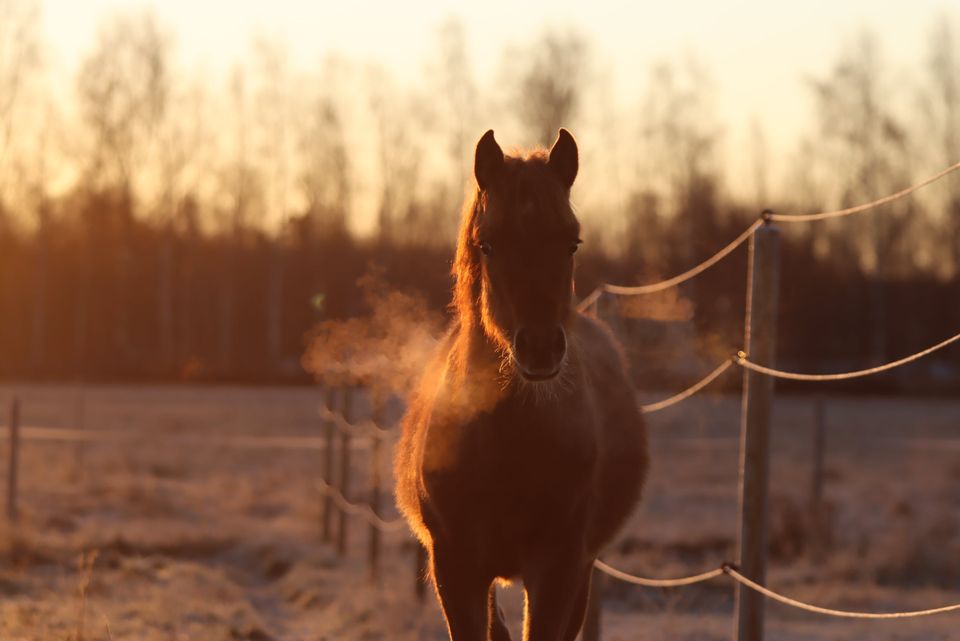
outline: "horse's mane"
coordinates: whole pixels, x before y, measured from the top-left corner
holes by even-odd
[[[452,270],[455,284],[451,308],[459,323],[474,326],[479,325],[478,303],[480,295],[481,269],[479,253],[474,236],[478,217],[484,206],[485,194],[477,187],[465,201]]]

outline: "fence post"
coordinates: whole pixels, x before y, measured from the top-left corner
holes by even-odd
[[[384,432],[381,428],[383,417],[383,399],[380,390],[373,390],[373,403],[371,416],[374,425],[371,434],[370,479],[371,485],[370,506],[376,516],[381,516],[381,477],[382,455],[381,451]],[[370,576],[374,581],[380,577],[380,531],[377,524],[370,522],[369,553]]]
[[[18,468],[20,433],[20,403],[18,398],[14,397],[10,405],[9,422],[9,450],[7,496],[7,516],[9,521],[14,522],[18,520],[17,496],[18,487]]]
[[[351,436],[349,429],[345,429],[341,436],[341,451],[339,489],[343,497],[349,501],[350,487],[350,454]],[[337,549],[338,555],[342,557],[346,555],[348,540],[348,534],[349,516],[346,510],[340,510]],[[342,399],[342,415],[347,423],[352,422],[352,402],[353,386],[349,384],[343,388]]]
[[[813,527],[813,548],[815,557],[819,559],[823,554],[827,540],[827,520],[823,505],[824,465],[825,453],[825,426],[826,416],[825,403],[822,398],[818,398],[815,404],[815,414],[812,465],[810,509],[810,516]]]
[[[582,641],[600,641],[601,637],[601,624],[603,593],[605,578],[604,574],[596,568],[593,568],[592,573],[588,605],[581,635]]]
[[[739,531],[739,566],[744,575],[761,584],[765,583],[767,544],[769,448],[769,428],[773,391],[773,378],[745,369],[741,413]],[[764,365],[774,366],[779,276],[779,230],[767,220],[750,238],[744,350],[753,362]],[[736,588],[736,607],[735,640],[740,641],[762,641],[764,628],[764,597],[738,584]],[[765,220],[770,212],[764,212]]]
[[[822,506],[824,462],[825,407],[822,398],[818,398],[815,404],[815,414],[813,448],[813,465],[811,483],[811,507],[817,514]]]
[[[86,425],[85,383],[81,381],[76,391],[76,396],[74,404],[74,427],[78,432],[81,437]],[[81,438],[76,441],[74,452],[74,472],[77,477],[81,475],[84,469],[85,447],[86,449],[85,441]]]
[[[335,426],[332,414],[335,410],[336,395],[337,389],[334,385],[328,384],[326,388],[325,402],[328,413],[324,420],[325,438],[324,465],[322,477],[328,488],[334,485],[335,479],[334,467],[335,463]],[[329,543],[332,539],[332,519],[334,507],[333,499],[328,491],[323,495],[322,512],[322,541]]]

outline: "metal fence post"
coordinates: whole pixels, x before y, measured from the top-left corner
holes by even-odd
[[[14,397],[10,405],[9,424],[9,450],[7,496],[7,516],[10,522],[14,522],[18,520],[17,494],[18,490],[18,469],[20,434],[20,403],[18,398]]]
[[[334,468],[335,462],[335,428],[332,414],[335,410],[336,394],[337,390],[335,386],[328,384],[326,388],[326,406],[328,413],[324,420],[325,438],[324,465],[322,478],[328,488],[333,487],[335,476]],[[328,490],[323,496],[322,509],[322,540],[329,543],[332,539],[332,521],[334,506],[333,499]]]
[[[810,514],[812,527],[813,549],[815,559],[822,559],[828,538],[828,518],[823,504],[824,470],[826,443],[826,431],[825,427],[826,419],[826,412],[825,403],[822,397],[815,402],[815,417],[812,459]]]
[[[348,426],[341,435],[341,448],[339,490],[344,498],[349,501],[351,464],[350,458],[351,436]],[[337,554],[342,557],[346,555],[348,542],[348,535],[349,515],[346,510],[340,510],[339,517],[339,526],[337,542]],[[342,399],[342,414],[348,425],[352,420],[352,403],[353,385],[347,385],[343,388]]]
[[[381,392],[374,390],[372,412],[373,429],[371,433],[370,480],[370,506],[375,515],[381,516],[381,487],[382,443],[384,434],[381,425],[383,421],[383,400]],[[369,562],[371,579],[376,580],[380,575],[380,531],[376,523],[371,522],[369,533]]]
[[[757,582],[765,584],[767,544],[769,450],[769,429],[773,392],[773,378],[745,369],[741,413],[739,554],[738,563],[742,574]],[[768,221],[754,232],[750,240],[745,335],[745,349],[752,362],[773,367],[775,354],[779,274],[779,230]],[[735,640],[740,641],[762,641],[764,630],[764,597],[738,584],[736,588],[736,607]]]
[[[822,505],[825,443],[825,406],[822,398],[818,398],[815,405],[814,437],[813,442],[811,488],[811,506],[814,511],[819,512]]]

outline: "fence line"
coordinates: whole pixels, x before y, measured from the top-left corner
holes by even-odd
[[[93,442],[108,443],[141,442],[145,440],[164,440],[179,444],[200,445],[210,447],[227,447],[241,449],[326,450],[326,445],[322,437],[305,436],[265,436],[244,435],[215,437],[185,436],[154,434],[145,435],[113,430],[95,430],[32,426],[20,428],[20,438],[27,441],[70,442]],[[0,434],[8,434],[9,428],[0,426]],[[367,445],[359,444],[354,449],[367,449]]]
[[[910,618],[927,616],[960,610],[960,604],[956,604],[930,609],[881,613],[862,612],[832,609],[814,605],[797,600],[778,593],[743,576],[736,568],[729,564],[725,564],[721,571],[729,576],[742,585],[782,604],[809,612],[843,618],[870,619],[889,619]]]
[[[619,295],[629,296],[655,293],[678,285],[696,276],[713,266],[742,244],[760,227],[767,222],[778,222],[791,223],[817,221],[826,219],[846,216],[878,207],[905,197],[959,169],[960,161],[911,186],[889,195],[866,203],[841,209],[810,214],[776,214],[767,210],[735,239],[729,244],[698,265],[674,277],[658,282],[640,286],[627,286],[604,283],[593,290],[577,307],[578,311],[584,311],[594,304],[604,292]]]
[[[960,603],[928,609],[879,613],[843,610],[828,608],[811,604],[783,595],[744,576],[733,564],[724,563],[718,568],[698,574],[674,579],[652,579],[638,576],[621,571],[597,559],[594,566],[606,574],[624,582],[645,587],[662,588],[684,587],[712,580],[724,574],[744,586],[770,599],[794,608],[814,613],[843,618],[870,619],[892,619],[921,617],[951,612],[960,610]]]
[[[707,386],[726,371],[729,367],[733,365],[733,361],[728,359],[724,361],[716,368],[701,380],[685,390],[675,395],[660,401],[640,406],[644,413],[653,413],[670,407],[694,395]]]
[[[401,518],[387,520],[379,516],[368,503],[355,503],[348,500],[337,488],[323,480],[317,480],[316,487],[320,492],[331,497],[341,511],[349,515],[362,517],[370,524],[382,532],[394,532],[406,528],[406,522]]]
[[[851,379],[876,374],[916,361],[953,343],[960,340],[960,334],[957,334],[935,345],[916,353],[889,363],[866,369],[848,372],[832,374],[808,374],[788,372],[760,365],[748,360],[747,356],[742,350],[734,358],[736,363],[747,369],[778,378],[803,381],[830,381]]]
[[[585,312],[592,306],[596,304],[605,290],[603,285],[596,288],[577,305],[577,311],[581,312]]]
[[[817,221],[832,218],[846,216],[868,210],[900,199],[938,180],[960,168],[960,161],[925,179],[920,182],[892,194],[867,203],[842,209],[811,214],[794,215],[786,214],[771,214],[767,217],[772,221],[789,223]]]
[[[668,579],[653,579],[636,576],[617,569],[598,559],[593,563],[596,568],[608,575],[624,582],[645,587],[667,588],[687,586],[711,580],[724,574],[723,568],[719,568],[691,576]]]
[[[578,305],[578,310],[583,311],[587,309],[598,300],[602,293],[606,292],[611,294],[628,296],[649,294],[669,289],[695,277],[708,269],[721,260],[749,239],[756,230],[766,222],[762,218],[755,221],[735,239],[710,257],[694,267],[674,277],[658,282],[640,286],[625,286],[606,283],[599,286]]]
[[[342,435],[357,438],[382,438],[384,434],[396,428],[396,425],[385,427],[379,425],[371,419],[367,419],[361,422],[352,422],[346,419],[342,413],[334,411],[322,404],[318,411],[319,416],[322,420],[331,421],[334,426]]]

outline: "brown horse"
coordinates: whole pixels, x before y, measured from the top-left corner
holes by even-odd
[[[397,504],[429,554],[430,570],[453,641],[511,640],[496,602],[494,581],[522,579],[527,599],[523,638],[529,641],[574,641],[584,618],[593,561],[621,526],[639,498],[647,464],[645,431],[619,348],[609,331],[598,320],[580,314],[572,307],[574,254],[579,243],[579,224],[570,206],[569,192],[578,171],[578,151],[573,137],[563,128],[551,150],[505,157],[490,130],[478,142],[475,159],[476,194],[465,207],[455,262],[454,322],[410,403],[395,460]]]

